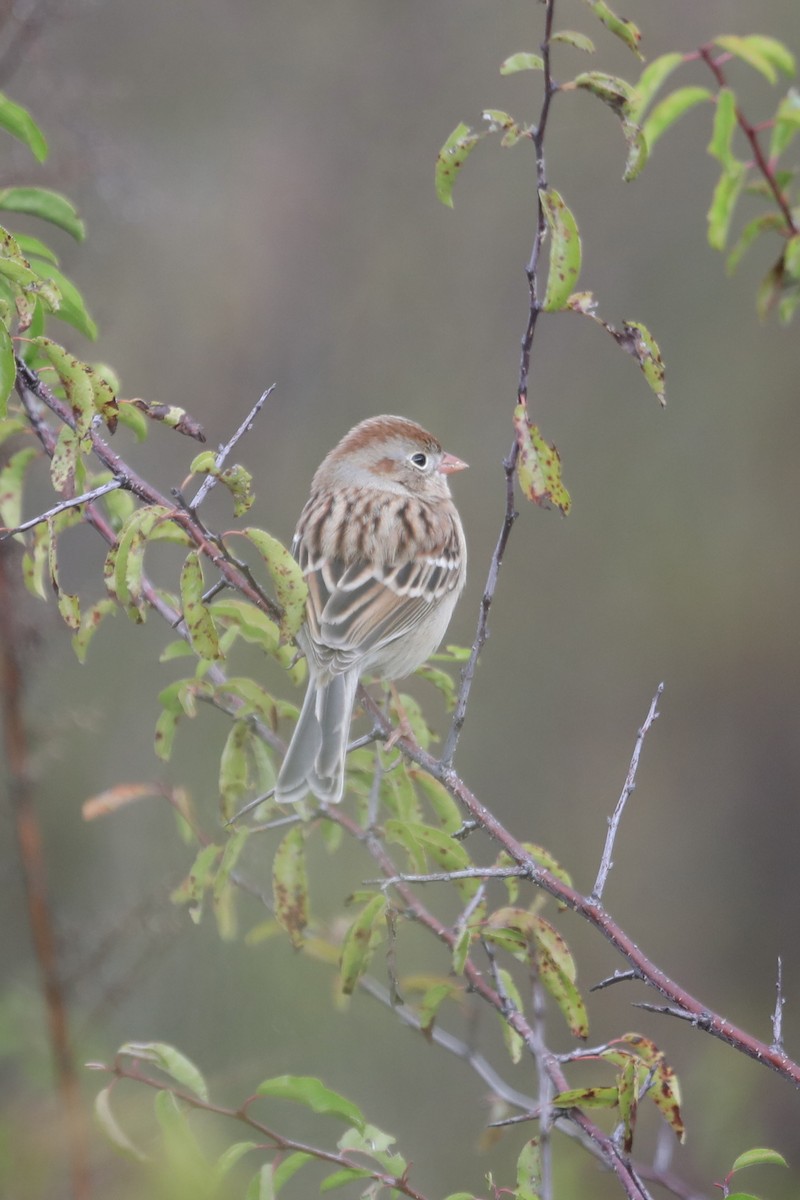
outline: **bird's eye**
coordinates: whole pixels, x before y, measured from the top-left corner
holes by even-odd
[[[423,452],[416,452],[410,456],[410,460],[419,470],[424,470],[428,464],[428,456]]]

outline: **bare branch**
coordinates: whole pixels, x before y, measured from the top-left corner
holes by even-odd
[[[598,874],[592,893],[592,899],[600,901],[612,864],[613,848],[619,826],[627,801],[635,787],[640,756],[646,735],[658,716],[657,707],[658,701],[664,690],[663,681],[658,686],[643,724],[638,732],[624,785],[613,814],[608,823],[608,829]]]
[[[247,416],[230,439],[220,448],[215,460],[216,469],[221,469],[228,455],[241,438],[252,429],[256,418],[278,384],[274,383],[264,391]],[[217,482],[217,478],[209,474],[202,483],[194,498],[188,506],[191,511],[196,511]]]
[[[12,529],[8,529],[0,533],[0,542],[18,533],[23,532],[54,517],[65,510],[96,500],[108,493],[122,487],[121,480],[113,479],[104,484],[73,498],[66,499],[39,515],[24,522]]]

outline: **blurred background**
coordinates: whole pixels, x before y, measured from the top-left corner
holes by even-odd
[[[706,153],[712,113],[698,108],[666,135],[638,181],[621,182],[626,149],[615,117],[588,94],[557,97],[548,136],[548,174],[576,215],[585,245],[582,287],[593,290],[607,321],[642,320],[656,335],[667,363],[668,408],[662,412],[636,365],[590,322],[562,315],[539,323],[529,394],[534,417],[559,448],[574,510],[567,520],[520,502],[461,746],[458,766],[472,788],[518,837],[544,843],[588,892],[638,729],[659,680],[666,688],[617,845],[606,901],[614,916],[662,968],[711,1006],[768,1042],[778,955],[784,959],[786,1050],[800,1053],[798,854],[800,850],[800,524],[800,329],[757,322],[754,289],[772,260],[758,244],[732,281],[706,242],[705,214],[717,173]],[[435,200],[432,169],[438,148],[460,120],[478,126],[485,106],[533,120],[541,82],[532,72],[502,79],[497,67],[510,52],[539,46],[542,8],[529,0],[353,0],[256,3],[252,0],[67,0],[56,4],[1,86],[36,115],[53,148],[43,168],[3,139],[5,181],[53,186],[76,200],[90,231],[83,246],[51,238],[102,327],[97,348],[63,333],[78,355],[114,364],[126,395],[185,406],[205,424],[211,447],[226,439],[267,384],[278,390],[236,456],[255,473],[258,500],[248,520],[288,540],[319,459],[352,423],[382,410],[421,420],[472,467],[454,483],[470,546],[470,579],[449,636],[468,645],[505,500],[501,461],[509,446],[536,200],[531,147],[482,143],[457,182],[453,212]],[[80,1061],[109,1058],[125,1039],[172,1041],[204,1067],[220,1100],[238,1102],[265,1076],[313,1073],[360,1104],[375,1123],[396,1134],[425,1194],[486,1190],[485,1172],[508,1185],[527,1126],[485,1150],[477,1145],[488,1111],[485,1085],[364,996],[335,1010],[329,974],[276,940],[256,947],[221,943],[210,920],[196,928],[167,898],[192,861],[166,806],[150,800],[90,825],[80,819],[83,799],[123,779],[184,783],[212,822],[225,720],[209,711],[181,729],[173,762],[164,768],[151,751],[158,692],[176,673],[153,662],[172,634],[155,617],[136,629],[120,615],[105,624],[80,668],[56,611],[25,596],[42,638],[27,660],[39,803]],[[749,1186],[778,1200],[796,1194],[800,1157],[797,1099],[786,1083],[692,1029],[629,1007],[645,990],[625,984],[590,999],[591,1044],[632,1028],[656,1038],[680,1074],[689,1136],[673,1166],[706,1195],[742,1149],[773,1144],[794,1164],[791,1177],[769,1167]],[[41,1152],[43,1132],[54,1119],[44,1027],[10,822],[3,812],[0,936],[5,1196],[65,1197],[64,1166]],[[772,33],[800,54],[800,8],[795,0],[626,0],[625,13],[643,28],[645,55],[693,48],[717,33]],[[559,0],[556,26],[583,29],[599,46],[594,60],[560,48],[557,79],[594,66],[636,79],[640,65],[576,0]],[[142,448],[117,435],[135,467],[165,489],[182,481],[197,447],[157,428]],[[576,953],[584,987],[624,965],[600,939],[567,914],[558,923]],[[316,900],[335,907],[374,870],[354,853],[320,861]],[[559,1155],[560,1196],[618,1196],[618,1187],[574,1152]],[[93,1147],[100,1195],[140,1196],[140,1177],[97,1138]],[[98,599],[103,548],[77,530],[66,585]],[[732,66],[729,76],[754,122],[772,114],[779,94],[746,66]],[[490,1014],[480,1013],[475,1037],[517,1089],[536,1093],[528,1064],[507,1064]],[[440,952],[409,932],[404,969],[447,970]],[[266,886],[273,843],[250,855],[250,872]],[[555,1049],[571,1044],[555,1012],[547,1025]],[[209,520],[233,523],[224,497],[215,497]],[[446,718],[423,683],[417,690],[443,729]],[[709,81],[695,65],[677,83]],[[735,225],[759,209],[745,199]],[[646,1115],[643,1152],[657,1125]]]

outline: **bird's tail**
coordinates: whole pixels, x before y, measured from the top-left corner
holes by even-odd
[[[311,677],[294,733],[276,782],[276,800],[280,803],[292,803],[302,800],[310,790],[322,803],[338,803],[342,798],[344,787],[344,767],[355,695],[358,683],[358,673],[350,671],[336,676],[324,684]]]

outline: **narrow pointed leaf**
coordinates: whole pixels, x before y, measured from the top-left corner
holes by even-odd
[[[387,899],[382,893],[377,893],[367,904],[348,929],[342,947],[340,966],[341,983],[343,995],[351,995],[365,971],[384,922]]]
[[[23,484],[28,465],[39,456],[35,446],[26,446],[14,453],[0,472],[0,522],[8,529],[15,529],[21,522]],[[19,534],[17,540],[24,542],[23,536]]]
[[[734,1162],[730,1170],[730,1174],[749,1166],[756,1165],[780,1165],[788,1168],[787,1160],[777,1151],[767,1148],[754,1148],[739,1155]]]
[[[435,171],[435,187],[437,196],[444,205],[453,208],[452,192],[457,177],[470,153],[485,134],[472,131],[466,124],[460,123],[445,141],[437,156]]]
[[[712,248],[722,251],[725,247],[735,207],[744,185],[747,173],[746,163],[734,162],[723,171],[716,185],[707,217],[708,227],[708,241]]]
[[[784,45],[775,39],[757,35],[749,36],[725,35],[714,39],[715,44],[745,62],[759,72],[772,84],[777,83],[777,68],[790,76],[794,74],[794,58]]]
[[[202,598],[204,586],[202,567],[199,552],[193,549],[187,557],[181,572],[180,582],[181,604],[183,616],[192,646],[199,657],[209,661],[222,659],[223,655],[220,648],[218,635],[210,612]]]
[[[552,35],[551,42],[563,43],[587,53],[595,53],[595,46],[591,39],[582,33],[569,30],[558,31]]]
[[[559,311],[566,307],[566,302],[577,284],[581,267],[581,239],[575,218],[556,189],[540,189],[539,196],[551,236],[550,258],[545,297],[542,306],[545,311]]]
[[[628,118],[639,124],[644,113],[665,81],[684,61],[684,56],[678,52],[671,52],[653,59],[644,69],[634,88],[634,93],[628,107]]]
[[[536,54],[524,52],[518,52],[505,59],[500,68],[501,75],[508,75],[526,70],[542,70],[545,65],[541,56]]]
[[[146,1042],[140,1043],[130,1042],[123,1045],[117,1053],[122,1055],[153,1064],[183,1087],[191,1091],[202,1100],[208,1101],[208,1089],[202,1073],[189,1058],[169,1044],[161,1042]]]
[[[742,258],[759,236],[770,231],[786,228],[786,219],[781,212],[763,212],[758,216],[751,219],[741,231],[739,238],[726,258],[726,269],[729,275],[733,275]]]
[[[94,1103],[94,1115],[100,1129],[115,1149],[127,1157],[139,1163],[149,1163],[149,1157],[131,1141],[122,1129],[115,1117],[111,1108],[111,1085],[98,1093]]]
[[[627,18],[618,16],[603,0],[585,0],[588,5],[607,29],[621,40],[641,59],[643,58],[639,48],[641,40],[641,32],[635,24]]]
[[[340,1094],[328,1088],[316,1077],[284,1075],[263,1081],[256,1089],[256,1095],[291,1100],[319,1114],[335,1116],[346,1122],[357,1130],[362,1131],[366,1124],[366,1119],[357,1105]]]
[[[526,497],[543,507],[557,507],[565,516],[570,512],[571,499],[561,480],[560,457],[556,447],[547,443],[536,426],[528,422],[526,405],[519,403],[514,410],[514,425],[518,448],[517,473],[521,490]]]
[[[736,162],[732,152],[732,140],[737,125],[735,96],[732,90],[728,88],[721,88],[717,95],[716,106],[711,140],[708,146],[708,153],[719,161],[723,167],[727,170],[735,166]]]
[[[110,598],[103,598],[82,613],[80,627],[72,637],[72,646],[80,663],[85,663],[87,654],[89,643],[105,616],[112,614],[116,611],[116,606]]]
[[[647,162],[649,151],[649,144],[642,129],[637,125],[623,118],[622,123],[623,132],[628,146],[628,155],[622,179],[626,182],[634,180],[641,172]]]
[[[249,539],[260,553],[274,586],[276,599],[284,612],[280,624],[282,637],[286,640],[293,638],[304,620],[308,589],[301,570],[286,547],[266,531],[251,526],[242,530],[243,535]]]
[[[5,94],[0,93],[0,127],[5,129],[29,148],[36,159],[41,163],[48,156],[48,146],[44,134],[27,109],[10,100]]]
[[[283,838],[275,853],[272,870],[272,885],[276,919],[289,935],[295,949],[299,949],[303,943],[303,934],[308,924],[309,914],[309,894],[304,835],[300,828],[294,826]]]
[[[524,1013],[524,1008],[521,997],[513,978],[508,971],[503,968],[498,968],[497,973],[499,984],[504,1001],[509,1002],[517,1012]],[[516,1065],[521,1060],[525,1044],[523,1038],[509,1023],[505,1016],[500,1016],[503,1037],[512,1062]]]
[[[551,1102],[552,1106],[556,1108],[611,1108],[616,1106],[618,1095],[617,1087],[612,1086],[581,1087],[556,1093]]]
[[[516,1200],[540,1200],[542,1193],[542,1163],[541,1150],[538,1138],[532,1138],[524,1145],[518,1157],[516,1170],[517,1178]]]
[[[619,77],[598,71],[580,73],[575,79],[561,86],[561,91],[580,89],[588,91],[595,95],[611,108],[617,115],[631,117],[629,107],[635,99],[635,89],[628,83]]]
[[[770,159],[777,159],[785,150],[800,130],[800,92],[795,87],[791,87],[780,103],[775,115],[771,136],[769,155]]]
[[[16,382],[16,367],[13,344],[8,329],[4,323],[0,322],[0,420],[5,420],[7,413],[7,403]]]
[[[36,187],[10,187],[0,190],[0,209],[22,213],[45,220],[69,233],[76,241],[82,241],[85,236],[85,226],[73,204],[64,196],[54,191]]]
[[[688,111],[699,104],[710,101],[714,95],[709,89],[701,86],[686,86],[671,93],[655,106],[642,126],[642,130],[650,151],[660,137]]]

